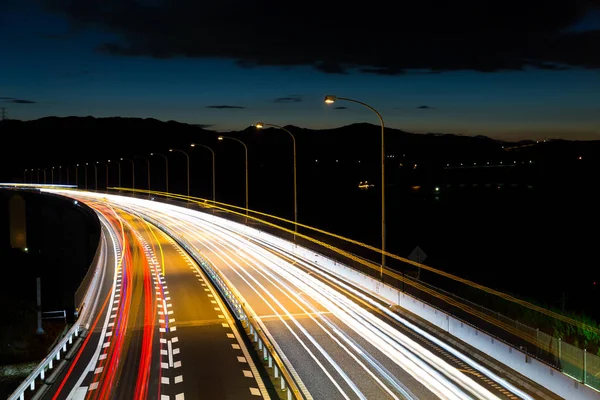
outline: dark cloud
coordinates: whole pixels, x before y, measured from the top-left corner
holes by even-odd
[[[558,69],[573,67],[600,69],[600,30],[574,31],[569,29],[580,21],[598,0],[518,0],[470,0],[454,2],[379,2],[376,7],[365,7],[359,4],[305,0],[300,7],[291,6],[289,2],[266,0],[255,2],[236,0],[201,2],[194,0],[160,1],[114,0],[39,0],[50,9],[67,15],[76,27],[97,26],[120,38],[102,45],[101,50],[111,54],[125,56],[225,58],[234,60],[244,67],[310,65],[326,73],[346,73],[353,70],[382,75],[396,75],[408,72],[433,73],[460,70],[491,72],[502,70],[522,70],[527,68]],[[336,29],[340,24],[346,29]]]
[[[332,108],[335,110],[344,110],[348,108],[349,107],[343,106],[337,106]]]
[[[277,103],[295,103],[303,101],[301,100],[303,99],[299,96],[290,96],[286,97],[282,97],[274,99],[274,102]]]
[[[208,105],[210,106],[206,106],[206,108],[219,109],[243,109],[247,108],[242,106],[224,105]]]
[[[419,109],[430,109],[434,108],[426,105],[422,105],[417,107]]]
[[[0,100],[4,100],[2,101],[7,103],[22,104],[36,104],[36,102],[34,101],[29,100],[21,99],[6,97],[0,97]]]
[[[215,126],[215,124],[193,124],[193,126],[198,127],[203,129],[207,129]]]

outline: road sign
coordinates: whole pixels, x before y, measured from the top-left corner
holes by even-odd
[[[418,246],[416,246],[414,250],[413,250],[407,258],[411,260],[422,264],[427,257],[426,253]]]

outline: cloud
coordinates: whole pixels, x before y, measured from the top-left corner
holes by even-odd
[[[21,99],[6,97],[0,97],[0,100],[4,100],[2,101],[7,103],[22,104],[36,104],[36,102],[34,101],[29,100]]]
[[[208,105],[210,106],[206,106],[206,108],[217,109],[243,109],[247,108],[242,106],[226,105]]]
[[[302,100],[301,96],[289,96],[287,97],[282,97],[274,99],[274,102],[277,103],[294,103],[301,102]]]
[[[337,106],[332,108],[335,110],[344,110],[348,108],[349,107],[343,106]]]
[[[247,69],[265,66],[311,66],[325,73],[347,73],[354,72],[383,75],[397,75],[409,72],[430,73],[463,70],[490,71],[581,67],[600,70],[600,52],[596,50],[600,39],[600,30],[568,30],[587,14],[596,0],[515,1],[507,0],[444,2],[383,2],[375,7],[364,7],[348,3],[341,8],[337,2],[305,0],[300,7],[291,7],[288,2],[265,0],[254,2],[239,0],[206,3],[193,0],[164,1],[104,0],[73,1],[69,0],[39,0],[50,10],[67,16],[76,27],[98,26],[116,39],[106,41],[99,50],[118,56],[140,56],[164,59],[178,57],[231,59]],[[332,21],[343,21],[343,34],[334,30],[324,35],[323,30],[330,30]],[[268,20],[269,24],[257,24],[256,20]]]
[[[422,106],[418,106],[417,109],[431,109],[434,108],[426,105],[420,105]]]

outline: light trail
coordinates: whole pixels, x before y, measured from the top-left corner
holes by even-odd
[[[527,400],[533,398],[467,356],[407,321],[358,289],[340,279],[323,274],[312,262],[301,257],[288,255],[286,251],[249,234],[245,227],[207,214],[161,203],[126,197],[76,192],[78,197],[91,199],[104,198],[115,207],[157,220],[182,234],[188,243],[233,281],[237,282],[236,287],[255,310],[268,310],[293,338],[293,342],[278,343],[286,350],[303,349],[327,378],[329,383],[342,398],[369,398],[364,390],[375,387],[389,399],[415,398],[393,375],[398,366],[438,398],[451,400],[500,398],[472,376],[468,376],[358,303],[337,288],[342,288],[389,317],[463,361],[513,394]],[[357,374],[368,378],[366,382],[354,382]],[[272,333],[276,337],[284,338],[279,332]],[[55,191],[61,194],[73,195],[62,191]],[[351,364],[340,360],[353,360]]]

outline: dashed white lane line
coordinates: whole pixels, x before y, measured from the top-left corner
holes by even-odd
[[[237,358],[238,362],[243,363],[247,363],[247,361],[245,357],[241,356],[237,356]]]
[[[235,335],[231,333],[227,333],[227,337],[231,339],[235,338]]]
[[[261,396],[261,393],[259,389],[257,388],[249,388],[252,395],[257,396]]]
[[[174,378],[174,383],[177,384],[183,382],[183,378],[182,375],[179,375]]]
[[[161,384],[168,384],[166,385],[170,384],[170,380],[169,377],[161,377]]]
[[[169,366],[172,367],[174,362],[173,359],[173,354],[172,343],[169,339],[167,342],[168,352],[168,358]]]
[[[185,400],[184,394],[183,393],[179,393],[181,394],[177,394],[175,397],[175,400]]]
[[[231,345],[233,349],[239,350],[240,348],[239,344],[233,343]]]
[[[253,375],[251,371],[249,370],[243,370],[243,372],[244,376],[249,378],[253,378]]]

